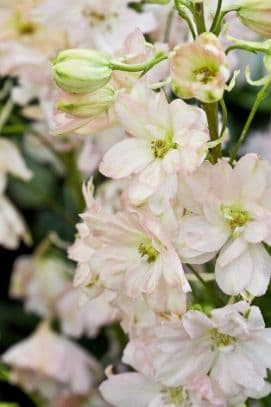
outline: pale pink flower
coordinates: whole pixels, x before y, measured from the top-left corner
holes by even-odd
[[[222,97],[230,74],[223,48],[218,38],[213,33],[203,33],[195,41],[176,47],[172,52],[170,56],[170,70],[172,81],[172,87],[175,94],[182,98],[196,98],[203,102],[208,103],[219,101]]]
[[[54,315],[56,302],[58,297],[72,287],[71,283],[71,279],[73,268],[70,264],[55,256],[50,256],[42,257],[35,255],[31,256],[21,256],[16,259],[11,279],[10,294],[13,298],[23,299],[26,310],[42,316],[49,316]]]
[[[156,332],[157,338],[150,346],[154,355],[155,375],[164,385],[176,387],[188,382],[200,380],[208,373],[211,380],[218,389],[227,399],[239,398],[245,401],[247,397],[260,398],[266,396],[270,391],[270,386],[265,380],[267,376],[267,370],[271,364],[270,354],[271,338],[270,328],[266,328],[259,308],[254,306],[250,307],[247,302],[241,302],[213,310],[210,317],[198,311],[188,311],[179,323],[171,326],[158,327]]]
[[[7,139],[1,138],[0,141],[0,244],[9,249],[14,249],[18,246],[20,238],[24,239],[26,243],[29,243],[30,238],[23,219],[14,207],[8,198],[4,196],[7,180],[7,175],[11,174],[26,181],[30,180],[32,176],[32,172],[27,167],[19,151],[15,145]]]
[[[121,94],[117,99],[115,108],[120,122],[130,137],[115,145],[106,153],[100,166],[100,170],[104,175],[116,179],[124,178],[133,174],[136,175],[132,181],[130,192],[136,202],[140,202],[152,195],[169,175],[179,173],[190,173],[196,170],[203,161],[207,153],[209,136],[203,111],[196,107],[188,105],[180,100],[176,100],[169,104],[163,92],[156,93],[148,89],[144,81],[137,83],[130,94]]]
[[[199,379],[192,380],[187,384],[174,387],[167,386],[156,380],[154,375],[152,355],[140,340],[134,340],[129,343],[124,352],[123,361],[135,368],[138,372],[123,373],[118,375],[109,375],[107,380],[101,384],[100,389],[102,395],[112,406],[121,407],[125,407],[129,404],[134,407],[224,407],[227,405],[222,401],[215,397],[210,379],[206,376]]]
[[[64,334],[73,337],[79,337],[84,334],[88,337],[96,337],[102,327],[108,325],[117,320],[118,317],[116,308],[112,306],[111,302],[115,297],[114,293],[108,290],[104,290],[97,298],[91,299],[87,298],[82,302],[81,290],[77,288],[71,288],[67,291],[56,301],[56,311],[61,323],[61,328]]]
[[[128,296],[135,298],[143,293],[148,294],[153,293],[158,285],[160,280],[164,278],[166,284],[170,286],[178,285],[185,291],[189,291],[189,286],[184,275],[181,263],[178,256],[161,224],[149,216],[145,216],[138,213],[134,213],[120,212],[113,216],[102,213],[97,214],[89,212],[82,215],[86,225],[91,230],[94,240],[98,240],[100,245],[91,257],[89,266],[93,273],[98,275],[102,283],[108,288],[119,291],[122,287]]]
[[[148,12],[138,13],[128,6],[129,0],[108,0],[105,4],[99,0],[79,0],[75,4],[73,0],[60,0],[57,5],[51,0],[44,0],[41,5],[37,7],[36,14],[42,22],[52,21],[56,24],[70,27],[70,37],[74,36],[80,40],[78,45],[98,49],[105,52],[113,53],[118,50],[124,38],[138,27],[144,33],[150,32],[156,28],[156,22],[153,14]],[[78,26],[83,30],[83,34],[80,39]]]
[[[84,396],[88,394],[94,385],[101,373],[99,365],[93,357],[85,352],[77,345],[51,331],[47,324],[42,323],[38,328],[30,337],[15,345],[3,354],[2,360],[11,367],[11,375],[10,380],[15,383],[20,385],[29,392],[37,392],[46,400],[52,400],[61,395],[66,395],[71,394]]]
[[[179,236],[175,242],[181,257],[191,263],[203,263],[213,258],[216,253],[220,251],[216,264],[215,274],[218,285],[226,293],[232,295],[249,293],[255,296],[263,295],[266,291],[270,279],[271,269],[271,260],[261,242],[270,242],[271,222],[271,212],[268,206],[270,167],[267,161],[260,160],[255,154],[248,154],[239,160],[233,169],[223,158],[215,166],[206,163],[196,176],[192,176],[187,181],[192,199],[188,199],[189,193],[185,199],[189,201],[184,206],[190,212],[181,219]]]
[[[28,232],[24,221],[22,217],[13,205],[8,198],[7,198],[2,194],[0,194],[0,245],[1,245],[9,249],[15,249],[18,247],[20,239],[23,239],[28,245],[31,241],[31,239]]]

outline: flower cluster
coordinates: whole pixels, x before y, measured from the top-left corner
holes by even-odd
[[[3,353],[3,361],[9,368],[9,379],[51,406],[180,407],[242,407],[252,399],[262,399],[271,393],[268,372],[271,367],[271,329],[266,326],[260,297],[268,295],[271,273],[271,162],[266,150],[262,156],[244,143],[255,115],[271,88],[270,62],[271,12],[269,1],[138,0],[134,2],[115,0],[105,2],[81,0],[74,1],[24,0],[5,7],[0,12],[3,28],[0,38],[0,74],[19,78],[12,90],[10,100],[21,105],[24,117],[35,119],[25,137],[24,148],[66,178],[64,200],[76,200],[76,216],[80,210],[80,220],[72,218],[71,224],[77,228],[74,244],[69,244],[54,234],[46,236],[31,255],[17,257],[12,274],[10,292],[11,297],[23,300],[25,311],[38,314],[43,320],[32,336]],[[11,141],[0,138],[0,208],[0,243],[14,249],[25,230],[23,223],[4,194],[7,172],[28,180],[32,176]],[[260,87],[238,139],[229,125],[226,92],[237,92],[244,80]],[[108,351],[100,364],[77,345],[65,337],[95,337],[108,324],[113,329],[104,333],[110,343]],[[235,67],[243,61],[236,50],[263,53],[264,77],[254,82],[248,68],[239,82]],[[59,200],[52,206],[69,222],[69,217],[59,209]],[[123,332],[128,339],[124,350],[120,343]],[[82,172],[88,176],[83,185],[83,205],[81,191]],[[68,248],[68,260],[58,252]],[[59,333],[53,332],[52,325],[57,320]],[[264,41],[258,40],[258,34],[268,38]],[[101,370],[109,364],[105,371],[106,381]],[[118,361],[123,350],[123,364]],[[124,332],[116,331],[118,323]]]

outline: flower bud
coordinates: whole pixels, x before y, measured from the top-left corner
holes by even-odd
[[[152,4],[165,5],[169,4],[171,0],[146,0],[145,2],[149,4]]]
[[[114,101],[115,97],[115,90],[110,86],[108,85],[92,93],[79,95],[77,94],[65,94],[57,103],[57,108],[64,112],[80,118],[88,118],[96,116],[108,110],[112,105]]]
[[[53,69],[54,73],[54,79],[57,85],[66,92],[75,93],[91,93],[101,88],[108,83],[111,78],[112,72],[110,65],[110,57],[103,53],[94,50],[74,49],[66,50],[59,53],[54,63]]]
[[[265,37],[271,37],[271,4],[270,0],[244,0],[240,5],[238,9],[237,14],[242,23],[253,31]]]
[[[227,80],[230,73],[227,65],[224,51],[217,37],[211,33],[204,33],[198,37],[195,41],[175,48],[170,57],[170,68],[173,92],[179,97],[186,99],[195,98],[205,103],[210,103],[215,102],[221,99],[223,95]]]

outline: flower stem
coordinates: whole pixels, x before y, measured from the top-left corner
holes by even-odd
[[[205,103],[203,105],[207,118],[210,135],[211,141],[215,141],[219,138],[218,113],[218,103]],[[212,151],[212,156],[215,164],[217,161],[221,156],[221,146],[219,143]]]
[[[203,2],[199,2],[201,3],[196,3],[194,6],[194,11],[193,13],[197,29],[199,35],[205,32],[206,32],[206,28],[204,12],[204,6]]]
[[[175,4],[176,10],[177,10],[180,17],[185,20],[188,25],[189,28],[193,38],[194,40],[196,37],[196,33],[194,28],[193,23],[189,17],[185,12],[181,6],[180,5],[178,1],[179,0],[175,0]]]
[[[144,63],[140,64],[129,64],[123,63],[119,61],[113,60],[110,61],[110,67],[114,70],[129,72],[134,72],[147,71],[157,64],[164,60],[168,58],[168,56],[163,53],[158,53],[160,54],[153,55],[155,56],[148,61]]]
[[[256,99],[243,129],[241,133],[241,135],[235,147],[231,156],[230,162],[232,165],[237,156],[240,148],[246,137],[253,121],[258,109],[260,105],[267,96],[268,95],[268,91],[271,85],[271,78],[270,78],[261,89],[258,93]]]
[[[210,29],[211,32],[215,32],[215,30],[219,21],[220,17],[220,13],[222,5],[222,0],[218,0],[215,16]]]

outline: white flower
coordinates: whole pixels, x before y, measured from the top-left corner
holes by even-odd
[[[219,251],[215,271],[217,283],[225,293],[232,295],[248,292],[255,296],[263,295],[266,291],[270,279],[271,269],[271,259],[261,242],[270,242],[271,226],[271,212],[268,206],[270,166],[266,161],[260,160],[255,154],[248,154],[240,159],[233,169],[225,160],[220,160],[216,165],[206,164],[199,170],[198,174],[187,179],[187,185],[182,192],[189,191],[185,198],[188,203],[183,203],[188,212],[180,222],[180,234],[176,241],[176,245],[180,255],[190,263],[203,263],[211,259]]]
[[[3,361],[11,367],[11,379],[14,383],[19,384],[29,392],[33,392],[37,391],[44,399],[51,400],[63,394],[87,395],[95,383],[100,373],[100,368],[95,359],[85,352],[77,345],[51,331],[47,324],[42,323],[38,328],[36,332],[29,338],[10,348],[2,357]]]
[[[106,153],[100,166],[100,171],[106,176],[117,179],[127,177],[133,174],[136,175],[132,182],[129,193],[135,204],[139,204],[158,190],[168,176],[179,173],[186,174],[195,171],[203,162],[208,150],[207,144],[209,136],[203,111],[196,107],[188,105],[180,100],[176,100],[169,104],[163,92],[156,93],[148,89],[145,82],[141,81],[137,83],[130,94],[120,94],[117,100],[115,108],[120,122],[124,128],[131,137],[126,139],[115,145]]]
[[[270,351],[271,343],[271,332],[269,328],[265,328],[264,320],[258,307],[252,306],[245,302],[240,302],[233,305],[229,305],[212,311],[210,318],[198,311],[188,311],[179,323],[171,326],[158,327],[156,332],[157,338],[150,346],[153,353],[157,379],[165,385],[176,387],[188,382],[202,378],[208,373],[212,381],[228,399],[236,397],[244,400],[248,397],[259,398],[263,397],[270,392],[270,386],[265,380],[267,376],[267,370],[271,365]]]

